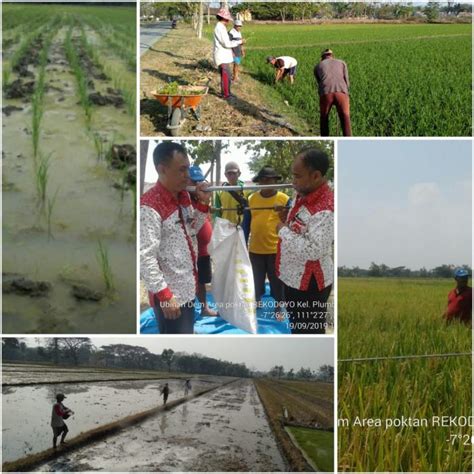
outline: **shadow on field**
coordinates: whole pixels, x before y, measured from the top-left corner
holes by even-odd
[[[167,120],[167,108],[163,106],[156,100],[145,98],[140,100],[140,115],[147,116],[152,123],[156,131],[160,131],[162,132],[166,130]]]
[[[175,81],[182,85],[187,85],[188,83],[181,78],[181,76],[163,73],[157,70],[147,69],[143,69],[142,72],[146,73],[155,78],[164,81],[165,83]]]
[[[210,72],[214,72],[217,70],[216,69],[212,63],[207,59],[203,59],[199,60],[194,64],[175,62],[175,65],[180,68],[194,71],[197,69],[202,69],[203,71]]]
[[[152,47],[149,47],[148,50],[154,52],[167,55],[174,58],[182,59],[186,59],[184,56],[178,55],[169,51],[161,50],[156,49]]]

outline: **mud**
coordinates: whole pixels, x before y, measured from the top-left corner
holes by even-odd
[[[111,105],[115,107],[122,107],[125,103],[122,97],[119,92],[115,91],[112,89],[108,89],[109,94],[101,94],[100,92],[96,92],[90,93],[88,97],[90,102],[95,105],[104,106]]]
[[[60,457],[53,461],[39,466],[38,471],[76,471],[85,469],[95,471],[173,471],[177,472],[198,471],[206,472],[221,471],[265,472],[286,471],[287,466],[278,449],[252,382],[248,380],[241,380],[160,414],[138,425],[125,429],[120,433],[92,445]]]
[[[11,106],[7,106],[2,108],[2,113],[4,113],[7,117],[11,115],[12,113],[23,110],[23,107]]]
[[[99,301],[105,297],[105,294],[94,290],[84,285],[73,285],[72,289],[72,293],[75,298],[79,300]]]
[[[62,393],[66,395],[65,405],[73,410],[74,414],[67,421],[71,436],[123,418],[129,415],[147,410],[162,404],[161,388],[165,383],[169,384],[171,391],[169,400],[183,397],[184,381],[175,379],[161,379],[163,380],[83,383],[62,385],[42,385],[23,387],[9,387],[3,389],[3,400],[2,404],[3,414],[2,430],[3,440],[2,447],[3,461],[12,461],[29,454],[36,453],[51,447],[51,412],[56,393]],[[217,382],[191,378],[193,390],[216,386]],[[28,423],[19,423],[19,419],[28,421]]]
[[[109,167],[106,161],[99,161],[91,134],[85,126],[84,111],[77,104],[76,85],[65,56],[64,43],[66,31],[65,26],[54,36],[49,53],[45,79],[44,111],[39,139],[40,153],[49,157],[48,184],[47,194],[50,199],[57,192],[51,222],[51,235],[48,236],[45,213],[41,211],[36,194],[34,161],[32,151],[31,128],[31,106],[21,76],[13,76],[10,92],[19,89],[21,93],[16,99],[5,98],[3,106],[14,113],[4,114],[3,157],[3,203],[3,268],[6,272],[18,274],[31,281],[48,281],[53,286],[47,297],[33,299],[14,293],[3,294],[3,333],[129,333],[135,331],[135,232],[134,197],[131,190],[116,190],[112,184],[123,179],[123,172]],[[135,126],[133,118],[125,113],[117,113],[116,107],[110,106],[93,107],[91,130],[108,138],[108,142],[135,143]],[[99,301],[91,299],[78,299],[74,296],[71,281],[99,293],[105,292],[105,284],[97,256],[99,239],[107,249],[116,291]],[[101,92],[114,85],[109,81],[100,82]],[[31,93],[35,85],[31,82]]]
[[[43,297],[48,295],[52,288],[51,283],[44,281],[34,281],[24,277],[4,274],[2,276],[2,292],[8,294],[13,293],[19,295],[24,295],[32,297]]]
[[[16,79],[11,83],[5,86],[5,97],[8,99],[24,99],[30,96],[34,93],[35,81],[24,81],[20,79]],[[11,110],[12,105],[9,109]]]

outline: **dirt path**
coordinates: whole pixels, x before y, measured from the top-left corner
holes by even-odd
[[[137,425],[124,430],[119,434],[90,446],[78,450],[39,467],[40,471],[152,471],[286,471],[286,465],[277,447],[252,381],[242,380],[212,392],[207,395],[197,398]]]
[[[181,129],[181,136],[294,136],[307,134],[307,125],[282,103],[273,102],[269,104],[264,95],[263,86],[244,72],[241,76],[241,83],[233,84],[232,91],[235,98],[228,102],[220,99],[220,78],[212,61],[212,43],[207,39],[197,40],[191,28],[182,24],[178,29],[172,31],[141,56],[140,91],[141,95],[140,128],[142,136],[165,136],[167,110],[151,97],[151,91],[158,89],[169,81],[193,84],[205,84],[209,82],[209,93],[202,102],[200,123],[194,117],[186,121]]]

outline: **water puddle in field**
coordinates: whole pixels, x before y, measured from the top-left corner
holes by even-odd
[[[131,189],[121,189],[124,179],[124,172],[109,168],[104,161],[98,161],[91,133],[86,130],[83,109],[79,106],[74,76],[70,72],[63,48],[65,28],[55,36],[51,46],[46,74],[47,89],[44,96],[44,113],[41,125],[40,150],[44,156],[49,156],[47,195],[51,198],[57,193],[51,220],[51,236],[48,236],[46,217],[39,209],[37,203],[31,128],[31,99],[5,99],[3,106],[23,108],[3,115],[3,271],[8,281],[24,278],[32,282],[45,281],[52,285],[45,296],[31,297],[28,291],[3,294],[3,333],[120,333],[135,332],[136,295],[134,198]],[[108,137],[116,144],[135,144],[135,123],[124,107],[93,107],[92,131]],[[100,242],[106,248],[116,292],[97,301],[73,296],[73,285],[86,285],[89,291],[105,293],[105,283],[97,256]],[[99,87],[114,87],[109,81],[104,82]]]
[[[184,397],[184,380],[169,379],[150,381],[131,381],[41,385],[3,388],[2,415],[2,435],[3,439],[2,448],[3,461],[12,461],[33,453],[36,453],[51,447],[52,435],[50,424],[52,407],[57,393],[63,393],[67,396],[64,405],[74,411],[74,415],[69,418],[67,422],[71,437],[94,428],[155,407],[162,404],[161,388],[165,383],[169,384],[170,390],[169,401]],[[212,377],[208,379],[200,376],[191,379],[192,391],[197,391],[219,385],[220,381]]]
[[[118,434],[60,457],[53,461],[37,467],[39,471],[141,471],[247,471],[251,472],[272,471],[286,471],[286,464],[279,451],[253,384],[250,380],[240,380],[153,417],[144,422],[124,430]]]

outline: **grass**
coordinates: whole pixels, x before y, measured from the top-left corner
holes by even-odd
[[[40,154],[39,158],[40,158],[35,169],[35,175],[37,195],[38,203],[41,208],[44,208],[46,201],[47,188],[49,177],[50,155],[46,156]]]
[[[2,89],[4,92],[7,88],[10,82],[11,76],[11,65],[6,61],[3,62],[2,77]]]
[[[292,434],[300,448],[301,448],[319,470],[325,472],[334,472],[334,432],[298,427],[289,426],[285,428]]]
[[[467,416],[471,415],[472,397],[471,357],[460,357],[386,361],[362,363],[339,362],[339,419],[348,421],[348,426],[338,426],[339,470],[344,471],[383,471],[470,472],[472,463],[471,446],[465,446],[458,441],[453,444],[448,441],[451,434],[472,434],[472,429],[459,427],[411,427],[395,428],[354,426],[355,417],[386,420],[401,417],[431,420],[434,415]],[[471,330],[460,324],[446,325],[441,316],[446,306],[448,291],[454,286],[450,280],[339,278],[338,299],[339,330],[338,337],[339,359],[366,357],[471,352]]]
[[[99,133],[95,132],[91,134],[93,139],[94,145],[96,152],[97,157],[97,161],[101,161],[106,159],[107,155],[107,149],[106,145],[108,140]]]
[[[107,292],[110,293],[114,291],[115,287],[113,273],[110,264],[108,252],[107,248],[100,239],[98,242],[97,256],[97,260],[100,266],[101,271],[105,286]]]
[[[248,39],[246,47],[247,54],[242,65],[242,69],[265,86],[269,96],[275,91],[306,121],[316,134],[319,130],[319,103],[313,69],[318,62],[320,51],[330,46],[336,56],[348,64],[351,87],[351,114],[354,136],[470,136],[472,123],[471,110],[471,36],[472,28],[470,24],[434,25],[348,25],[333,25],[246,25],[242,35]],[[287,55],[295,57],[298,61],[297,77],[293,88],[286,83],[273,85],[274,71],[265,61],[267,55]],[[207,35],[211,39],[213,27],[207,27]],[[331,131],[334,135],[336,130],[333,124]],[[455,49],[456,55],[450,54]],[[446,88],[446,77],[449,84]]]
[[[72,38],[72,27],[70,27],[66,35],[65,42],[66,56],[76,80],[76,92],[78,96],[85,115],[86,126],[89,131],[91,127],[92,111],[92,105],[89,99],[87,81],[86,73],[85,73],[80,64],[79,58],[76,51],[76,47],[73,43]]]
[[[53,211],[56,201],[59,190],[59,188],[58,188],[52,198],[48,197],[46,205],[46,213],[47,227],[48,237],[49,239],[53,238],[52,229],[52,215]]]

